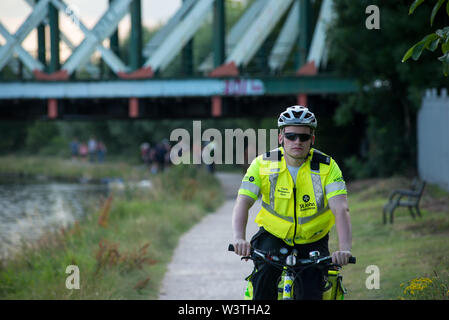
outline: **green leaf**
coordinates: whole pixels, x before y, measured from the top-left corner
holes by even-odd
[[[406,62],[412,55],[413,54],[415,47],[421,42],[419,42],[417,43],[410,48],[408,50],[405,54],[403,58],[402,59],[402,63]]]
[[[425,43],[423,42],[421,42],[417,44],[417,45],[414,49],[412,55],[412,59],[416,61],[419,59],[425,47]]]
[[[430,43],[427,47],[427,49],[433,52],[437,49],[440,41],[440,38],[438,38],[434,40],[430,42]]]
[[[445,35],[442,29],[439,29],[434,32],[441,38],[444,39],[445,37]]]
[[[449,42],[447,41],[443,43],[441,47],[443,54],[445,54],[449,52]]]
[[[430,46],[431,48],[433,42],[440,39],[438,35],[435,32],[424,37],[422,40],[424,43],[426,49],[430,49]]]
[[[449,37],[449,25],[448,27],[444,27],[443,30],[444,37]]]
[[[413,13],[418,6],[422,4],[425,0],[415,0],[410,7],[409,11],[409,15]]]
[[[439,36],[435,33],[431,33],[433,34],[426,35],[422,40],[417,43],[407,51],[402,60],[402,62],[403,62],[407,61],[411,56],[415,61],[418,60],[421,55],[423,50],[426,49],[433,51],[435,50],[437,46],[439,41]],[[438,39],[438,43],[433,43],[437,41]]]
[[[408,50],[403,57],[401,61],[402,61],[402,63],[406,62],[411,56],[413,52],[414,46],[408,49]]]
[[[434,20],[434,19],[437,13],[446,0],[439,0],[434,7],[431,14],[431,19],[430,21],[432,27]]]

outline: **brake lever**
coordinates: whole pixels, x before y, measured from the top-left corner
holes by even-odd
[[[323,257],[325,258],[320,258],[316,260],[317,265],[318,264],[321,264],[323,262],[327,263],[332,261],[332,257]]]
[[[259,250],[255,250],[254,249],[253,254],[258,255],[258,256],[263,258],[264,259],[268,257],[269,256],[265,254],[258,251]]]

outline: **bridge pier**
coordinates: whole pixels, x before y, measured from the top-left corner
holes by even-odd
[[[219,96],[213,96],[212,99],[212,117],[218,117],[222,116],[222,98]]]
[[[139,102],[138,98],[134,97],[130,98],[129,99],[129,108],[128,112],[129,118],[137,118],[139,115]]]
[[[51,119],[56,119],[58,116],[58,103],[57,99],[48,99],[48,118]]]

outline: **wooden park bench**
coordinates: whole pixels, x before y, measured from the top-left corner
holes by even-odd
[[[383,223],[386,224],[387,222],[387,214],[391,215],[390,216],[390,223],[393,223],[393,219],[394,211],[397,207],[408,207],[410,213],[413,219],[415,219],[415,214],[413,208],[415,209],[418,216],[421,217],[419,206],[420,200],[424,190],[426,182],[415,178],[410,189],[398,189],[394,190],[390,193],[389,200],[384,206],[383,211]]]

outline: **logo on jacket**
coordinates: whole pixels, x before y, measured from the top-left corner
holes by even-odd
[[[316,204],[314,202],[310,201],[311,199],[311,197],[307,194],[306,194],[302,196],[303,203],[300,203],[299,206],[300,211],[313,210],[317,209],[316,208]]]

